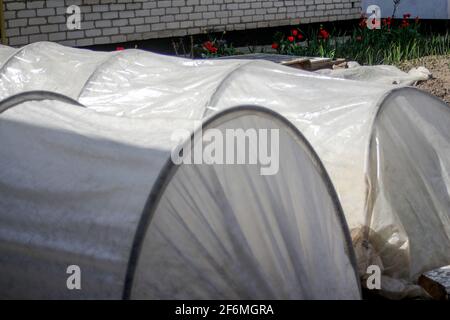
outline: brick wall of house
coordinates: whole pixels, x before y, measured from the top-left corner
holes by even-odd
[[[84,46],[178,36],[202,33],[206,31],[239,30],[277,26],[316,22],[352,19],[359,17],[361,4],[361,0],[296,0],[288,1],[224,0],[45,0],[20,1],[16,0],[3,0],[6,31],[9,45],[19,46],[38,41],[53,41],[72,46]],[[82,10],[81,30],[68,30],[66,24],[67,17],[66,10],[71,5],[78,5]]]

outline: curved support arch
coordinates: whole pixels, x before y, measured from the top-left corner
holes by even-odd
[[[32,43],[22,47],[14,52],[14,53],[7,58],[3,64],[4,65],[0,65],[0,77],[1,77],[3,73],[8,67],[14,59],[16,57],[19,55],[27,49],[40,46],[43,45],[49,45],[55,47],[59,47],[57,46],[63,47],[63,46],[53,43],[54,42],[42,41],[44,42],[40,42]],[[118,56],[116,55],[121,54],[121,52],[116,52],[118,53],[112,54],[106,58],[103,62],[100,62],[100,65],[96,66],[95,70],[89,77],[85,83],[80,91],[80,92],[75,93],[77,94],[77,99],[79,98],[84,90],[85,87],[89,82],[95,75],[99,69],[109,62],[112,58]]]
[[[117,56],[123,55],[123,51],[120,51],[112,54],[99,65],[97,67],[94,71],[85,82],[79,93],[77,97],[77,99],[81,99],[80,98],[84,92],[84,91],[87,86],[98,73],[99,70],[104,67],[110,64],[113,59],[119,57]]]
[[[366,250],[369,245],[377,248],[377,254],[386,269],[386,276],[413,282],[425,271],[440,267],[449,263],[448,205],[450,201],[448,183],[445,179],[450,164],[448,154],[448,139],[450,132],[447,125],[450,114],[450,106],[436,96],[412,87],[394,88],[386,93],[375,103],[365,154],[365,174],[366,182],[364,216],[364,228],[354,231]],[[394,229],[389,229],[379,222],[386,218],[386,213],[395,218]],[[399,241],[387,241],[395,237]],[[433,243],[439,243],[439,246],[433,247]],[[363,255],[357,258],[366,259]],[[424,124],[431,129],[425,129]]]
[[[263,107],[248,105],[236,106],[214,114],[203,122],[201,127],[197,128],[191,135],[182,145],[190,144],[193,147],[194,137],[202,130],[207,130],[208,127],[219,120],[223,117],[235,117],[244,114],[260,114],[271,117],[285,126],[298,140],[303,146],[324,182],[337,213],[337,220],[339,221],[345,241],[344,245],[355,274],[356,279],[359,279],[356,258],[348,226],[337,193],[325,168],[319,157],[309,142],[299,130],[290,122],[285,118],[272,110]],[[155,212],[162,197],[168,185],[180,166],[174,164],[170,157],[166,162],[154,184],[148,197],[139,221],[134,238],[129,258],[124,285],[123,299],[127,300],[131,299],[134,278],[139,258],[146,233],[152,221]],[[361,292],[359,281],[357,281],[359,290]]]
[[[72,104],[79,107],[86,108],[81,104],[73,99],[61,94],[47,91],[28,91],[11,96],[1,101],[0,102],[0,115],[7,110],[16,106],[22,103],[29,101],[56,100],[60,101],[65,103]]]
[[[217,86],[214,91],[205,105],[205,109],[203,115],[202,114],[202,119],[206,117],[208,113],[208,107],[212,106],[215,103],[216,97],[218,93],[221,89],[231,78],[234,74],[251,64],[258,62],[259,61],[256,61],[252,60],[238,66],[230,71],[220,82]]]
[[[372,183],[378,174],[378,165],[371,156],[371,151],[374,147],[375,142],[375,134],[374,129],[377,122],[386,105],[385,102],[392,96],[401,91],[409,91],[418,92],[436,101],[442,102],[442,105],[447,107],[448,111],[450,111],[450,106],[436,96],[429,93],[413,87],[403,87],[399,88],[394,88],[383,95],[376,103],[376,111],[373,117],[370,132],[370,136],[366,151],[366,158],[365,171],[368,173],[366,187],[367,185],[366,196],[365,221],[366,221],[365,225],[369,226],[373,216],[373,211],[374,203],[378,190],[377,186]],[[369,227],[364,232],[363,236],[367,242],[369,238]]]
[[[35,45],[39,44],[43,42],[38,42],[36,43],[31,43],[20,48],[10,56],[7,58],[5,62],[1,65],[0,70],[0,76],[1,76],[5,68],[9,65],[12,60],[26,49],[30,47],[37,46]]]

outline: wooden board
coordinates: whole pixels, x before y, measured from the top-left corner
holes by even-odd
[[[217,58],[222,60],[225,59],[234,59],[257,60],[264,60],[269,61],[288,66],[305,70],[312,71],[327,68],[333,68],[334,65],[342,64],[347,60],[343,59],[339,59],[333,60],[329,58],[313,57],[305,57],[285,55],[273,54],[257,53],[252,54],[247,54],[223,57]]]
[[[421,275],[417,283],[424,288],[431,296],[433,299],[440,300],[450,300],[450,266],[444,267],[427,272]]]

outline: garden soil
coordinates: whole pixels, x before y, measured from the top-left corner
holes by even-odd
[[[406,72],[415,67],[423,66],[430,70],[433,76],[433,78],[427,81],[419,83],[417,87],[423,90],[433,94],[442,99],[448,104],[450,104],[450,54],[445,56],[429,56],[418,59],[405,62],[399,65],[399,68]]]

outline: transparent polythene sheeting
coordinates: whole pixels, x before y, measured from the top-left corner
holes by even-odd
[[[171,141],[170,137],[174,128],[192,128],[192,121],[155,119],[151,120],[128,119],[106,116],[90,110],[54,101],[34,101],[21,104],[0,114],[0,227],[0,294],[2,298],[109,298],[120,299],[123,293],[124,281],[134,234],[147,198],[160,171],[170,156]],[[66,268],[70,265],[78,265],[82,271],[82,290],[68,290],[66,286]]]
[[[373,230],[371,239],[376,242],[377,254],[383,260],[385,273],[392,278],[415,281],[422,272],[447,264],[450,258],[450,203],[446,200],[450,195],[448,142],[450,117],[447,106],[442,102],[416,90],[409,88],[396,91],[397,96],[403,97],[403,107],[405,114],[411,115],[416,113],[415,109],[422,110],[422,115],[410,122],[405,122],[400,118],[390,119],[392,128],[404,126],[404,132],[409,130],[425,136],[430,135],[428,139],[407,140],[407,135],[390,137],[392,147],[379,163],[383,171],[373,174],[374,169],[367,164],[369,148],[379,148],[376,143],[370,143],[375,118],[381,103],[388,109],[399,107],[389,102],[383,102],[383,96],[393,88],[382,85],[368,85],[362,82],[348,81],[339,81],[311,76],[264,62],[246,65],[221,85],[208,109],[211,113],[228,108],[238,101],[242,103],[262,104],[282,114],[295,124],[315,148],[329,173],[339,195],[350,228],[357,229],[367,227]],[[414,171],[422,171],[419,182],[411,178],[411,172],[395,175],[388,170],[394,165],[388,164],[399,156],[401,144],[416,150],[406,155],[404,159],[396,161],[396,165],[405,168],[408,163]],[[380,180],[382,174],[398,181],[406,178],[406,183],[398,183],[392,188],[386,188]],[[372,204],[367,192],[380,183],[380,197]],[[431,221],[425,234],[414,228],[404,229],[404,224],[426,227],[427,221]],[[381,125],[389,120],[379,119],[376,123]],[[427,157],[428,162],[420,164],[420,159]],[[405,251],[407,256],[406,262],[402,255]],[[418,202],[418,194],[424,197]],[[384,194],[389,200],[382,201]],[[389,143],[381,139],[380,143]],[[366,260],[363,253],[361,260]],[[428,198],[434,199],[430,204]]]
[[[213,113],[240,104],[254,104],[268,107],[282,114],[300,129],[313,146],[327,169],[337,190],[350,228],[371,227],[372,210],[380,210],[378,206],[372,206],[370,191],[378,184],[378,176],[372,172],[368,165],[369,152],[375,117],[385,96],[396,87],[394,86],[330,78],[262,61],[229,60],[225,61],[207,60],[198,61],[158,55],[140,51],[132,50],[110,55],[97,66],[80,90],[79,100],[99,112],[124,118],[137,118],[150,119],[156,117],[200,119]],[[407,275],[415,274],[421,268],[404,269],[405,264],[400,264],[396,274]],[[434,179],[444,181],[448,187],[448,171],[442,170]],[[393,230],[401,228],[401,223],[396,219],[387,219]],[[427,153],[428,145],[418,144],[417,151]],[[424,100],[423,104],[428,105],[433,98],[418,93]],[[448,164],[449,158],[439,156],[434,160]],[[32,81],[34,87],[46,90],[41,83]],[[382,234],[382,239],[388,242],[392,234]],[[437,215],[441,212],[433,207],[430,214]],[[63,59],[56,59],[51,64],[64,63]],[[449,122],[448,117],[444,115],[440,121]],[[426,260],[421,260],[423,268],[427,265]],[[428,130],[423,125],[416,130]],[[415,238],[413,243],[420,242],[421,238]],[[408,193],[409,197],[415,197],[415,193]],[[91,53],[82,51],[87,57]],[[410,91],[403,91],[406,97]],[[59,46],[60,51],[68,50]],[[431,253],[436,249],[430,248]],[[419,255],[418,260],[424,259]]]
[[[0,45],[0,67],[2,66],[4,62],[8,60],[8,58],[16,52],[16,49],[8,46]]]
[[[5,298],[81,298],[116,299],[122,297],[128,276],[130,253],[136,248],[135,235],[140,225],[143,212],[154,219],[146,233],[152,240],[162,235],[167,243],[149,241],[158,248],[144,246],[137,252],[139,264],[151,261],[153,267],[135,281],[136,286],[153,284],[144,291],[133,291],[132,298],[273,298],[306,298],[359,299],[360,293],[346,226],[332,188],[323,171],[304,142],[271,115],[252,116],[241,109],[222,122],[222,128],[273,128],[282,131],[283,172],[270,178],[261,177],[258,166],[231,165],[219,176],[206,165],[201,170],[188,165],[179,172],[196,172],[200,174],[177,177],[177,183],[199,195],[194,198],[187,192],[165,194],[164,183],[171,183],[172,175],[162,176],[176,142],[171,139],[173,131],[183,128],[192,133],[199,125],[190,120],[160,118],[135,119],[110,116],[77,106],[55,101],[44,100],[25,102],[1,113],[0,127],[0,297]],[[182,207],[169,214],[168,210],[144,211],[151,191]],[[78,265],[82,271],[82,290],[66,290],[67,265]],[[227,262],[211,272],[210,260],[204,258],[207,252]],[[199,221],[214,223],[216,231],[196,225]],[[222,290],[211,290],[209,283],[225,283]],[[256,220],[265,234],[258,234],[252,225]],[[282,208],[274,202],[281,194],[284,200]],[[179,264],[179,259],[192,253],[189,260]],[[253,188],[253,184],[260,186],[257,198]],[[237,230],[242,230],[244,237],[235,237]],[[187,283],[188,279],[203,280]],[[238,250],[247,245],[250,250]],[[203,242],[214,237],[214,242]],[[191,276],[201,274],[201,279]],[[179,223],[186,218],[187,224]]]
[[[202,119],[204,111],[209,99],[214,93],[219,83],[231,72],[246,61],[240,61],[220,62],[203,60],[199,61],[181,59],[135,50],[129,50],[125,54],[112,59],[97,70],[86,85],[79,98],[80,102],[100,112],[121,116],[136,117],[152,117],[159,116],[179,118]]]
[[[377,109],[375,105],[380,96],[386,91],[386,87],[382,86],[367,87],[364,83],[338,80],[322,77],[318,77],[310,73],[300,73],[292,69],[265,62],[257,62],[245,66],[222,83],[211,102],[207,110],[208,114],[228,108],[239,101],[251,104],[264,105],[284,115],[304,134],[314,147],[330,174],[340,197],[350,227],[355,228],[366,224],[364,212],[366,197],[365,167],[366,163],[366,150],[370,134],[371,125]]]
[[[5,59],[1,65],[0,70],[0,99],[4,99],[12,95],[27,91],[40,90],[44,90],[63,94],[75,99],[77,98],[85,83],[89,78],[102,63],[114,53],[95,52],[88,50],[83,50],[66,47],[50,42],[40,42],[28,45],[15,51],[14,54],[6,55],[0,54],[0,58]]]
[[[372,141],[370,171],[375,176],[370,205],[373,209],[369,215],[371,242],[382,259],[386,275],[394,278],[417,279],[423,272],[450,264],[450,133],[449,125],[450,108],[436,98],[432,98],[412,89],[396,91],[385,100],[375,123]]]
[[[167,117],[201,119],[204,113],[204,109],[222,79],[247,61],[223,61],[193,60],[169,57],[139,50],[129,50],[117,52],[97,52],[86,50],[75,49],[48,42],[33,43],[17,50],[13,54],[5,49],[0,50],[0,57],[3,61],[3,67],[0,71],[0,100],[23,91],[42,90],[60,93],[78,100],[83,104],[100,112],[118,116],[137,117],[151,117],[160,116]]]
[[[288,128],[282,126],[272,119],[251,113],[231,120],[219,118],[207,126],[224,133],[229,129],[279,129],[280,170],[272,176],[260,176],[258,166],[246,165],[235,166],[218,165],[181,166],[174,174],[163,194],[144,239],[141,258],[137,266],[132,297],[140,298],[220,299],[225,297],[238,299],[359,299],[358,280],[348,256],[349,252],[343,244],[352,245],[342,232],[342,223],[336,211],[336,204],[330,196],[326,182],[318,176],[318,167],[303,141]],[[186,266],[182,279],[177,276],[179,266]],[[193,285],[202,282],[202,287]],[[192,242],[200,245],[192,247]]]

